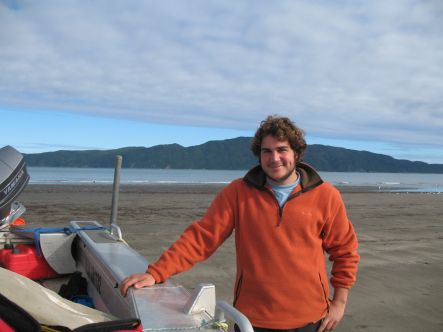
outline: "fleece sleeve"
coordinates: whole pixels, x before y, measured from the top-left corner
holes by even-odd
[[[185,230],[177,241],[166,251],[161,256],[158,261],[148,266],[148,272],[152,274],[157,283],[163,282],[171,276],[189,269],[195,264],[211,256],[214,252],[231,234],[233,230],[235,221],[235,205],[233,201],[235,194],[228,184],[216,197],[202,219],[193,223]]]
[[[356,280],[357,268],[359,260],[359,254],[357,253],[358,243],[356,234],[354,228],[347,215],[344,203],[338,191],[334,190],[329,208],[330,212],[324,226],[323,233],[323,248],[329,255],[329,259],[333,262],[331,274],[331,283],[334,288],[340,287],[350,289]]]

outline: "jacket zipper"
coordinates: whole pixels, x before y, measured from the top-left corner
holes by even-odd
[[[318,274],[319,276],[319,280],[322,288],[323,294],[324,299],[327,307],[327,312],[329,312],[329,307],[330,309],[328,298],[327,299],[325,288],[323,284],[320,272]]]
[[[277,206],[279,218],[277,227],[278,226],[280,226],[282,218],[282,207],[280,207],[280,206],[277,199],[276,199],[275,195],[271,190],[267,188],[263,188],[262,190],[266,192],[271,196],[273,200],[276,204]]]
[[[239,278],[237,284],[235,291],[235,295],[233,303],[234,308],[238,300],[240,293],[242,283],[243,279],[243,273],[241,273]]]
[[[301,194],[305,191],[301,190],[289,196],[281,208],[275,196],[272,192],[270,192],[274,198],[274,200],[277,204],[279,216],[279,219],[278,226],[280,226],[282,222],[283,209],[286,204],[288,201],[301,195]]]

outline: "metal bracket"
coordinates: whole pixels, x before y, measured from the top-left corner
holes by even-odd
[[[215,294],[215,285],[208,283],[200,283],[193,291],[191,296],[187,302],[184,307],[184,312],[189,315],[200,313],[205,311],[212,316],[216,315],[215,314],[216,299]]]

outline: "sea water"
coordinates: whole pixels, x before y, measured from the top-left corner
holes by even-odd
[[[323,179],[335,185],[342,186],[367,186],[379,191],[443,192],[443,174],[392,173],[370,173],[348,172],[319,172]],[[143,184],[226,184],[237,178],[243,177],[247,170],[188,170],[166,169],[131,169],[123,168],[121,172],[121,184]],[[113,183],[114,170],[110,168],[75,168],[53,167],[28,167],[31,184],[109,184]]]

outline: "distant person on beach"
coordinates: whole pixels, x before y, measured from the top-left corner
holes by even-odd
[[[125,296],[129,287],[141,288],[163,282],[171,276],[189,269],[195,264],[206,259],[235,231],[237,270],[234,295],[234,306],[249,318],[256,331],[278,331],[321,332],[333,330],[343,317],[349,290],[356,280],[357,265],[359,260],[357,238],[353,227],[347,216],[345,207],[339,192],[331,184],[324,182],[312,167],[301,161],[306,147],[303,131],[288,118],[269,115],[261,124],[255,134],[251,147],[252,152],[258,157],[259,165],[253,168],[241,179],[235,180],[218,193],[205,215],[198,221],[191,224],[174,244],[154,263],[149,265],[146,272],[129,276],[121,283],[121,291]],[[329,259],[333,262],[330,281],[334,289],[333,300],[329,298],[329,285],[325,262],[325,252],[329,254]]]

